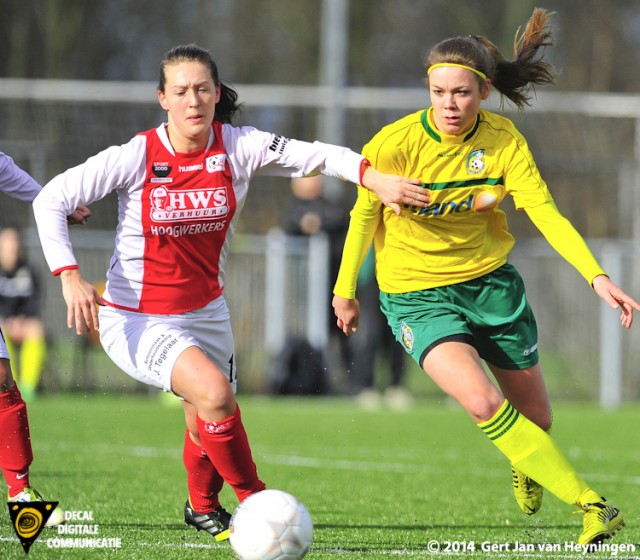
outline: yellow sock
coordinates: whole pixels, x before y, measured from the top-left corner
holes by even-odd
[[[510,461],[513,466],[548,490],[561,500],[571,505],[602,501],[600,496],[591,489],[566,459],[548,433],[540,428],[517,411],[506,399],[502,406],[490,420],[477,425]]]
[[[42,338],[30,338],[23,341],[20,351],[20,366],[19,385],[22,390],[34,392],[36,390],[40,380],[46,354],[46,341]]]

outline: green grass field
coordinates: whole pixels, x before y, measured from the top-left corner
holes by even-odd
[[[580,533],[582,516],[572,514],[572,508],[548,494],[540,512],[531,519],[520,513],[512,497],[510,473],[506,461],[458,407],[431,399],[420,400],[408,412],[363,411],[346,399],[279,399],[239,396],[259,472],[268,485],[295,494],[307,505],[315,524],[314,544],[308,556],[309,560],[407,557],[418,558],[583,558],[583,554],[568,548]],[[91,512],[94,521],[76,521],[82,525],[97,525],[98,535],[59,535],[55,529],[45,529],[30,549],[28,558],[83,559],[103,558],[181,560],[234,557],[228,544],[219,544],[183,524],[182,511],[186,495],[186,478],[180,457],[184,426],[181,410],[154,396],[89,395],[59,395],[40,398],[29,407],[36,458],[32,468],[32,483],[47,499],[58,500],[67,511]],[[588,482],[623,509],[628,526],[609,543],[636,547],[636,552],[592,554],[590,558],[640,558],[640,406],[628,406],[616,412],[606,412],[591,404],[556,404],[553,436]],[[6,513],[0,517],[0,559],[26,557]],[[58,538],[120,538],[122,548],[94,549],[48,548]],[[237,504],[233,494],[225,487],[222,502],[231,510]],[[437,554],[428,551],[432,540],[442,548]],[[515,547],[535,547],[536,552],[517,552]],[[539,553],[538,546],[554,549]]]

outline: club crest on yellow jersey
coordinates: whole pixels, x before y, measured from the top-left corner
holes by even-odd
[[[472,151],[466,159],[466,167],[467,171],[471,174],[477,175],[484,171],[486,167],[486,163],[484,159],[485,151],[484,149],[478,149],[473,151]]]

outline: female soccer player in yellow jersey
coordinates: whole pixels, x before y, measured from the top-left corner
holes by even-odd
[[[400,216],[384,207],[372,192],[359,187],[332,301],[339,328],[348,336],[358,329],[359,305],[355,297],[357,274],[372,241],[376,252],[376,270],[382,309],[398,341],[442,390],[458,401],[512,465],[515,498],[523,512],[533,514],[540,508],[543,487],[568,504],[575,504],[584,512],[583,531],[577,542],[592,545],[610,537],[624,525],[620,510],[591,488],[568,462],[549,435],[552,415],[538,356],[536,321],[526,299],[523,281],[507,258],[514,243],[499,203],[510,194],[519,210],[523,209],[553,247],[584,276],[596,293],[615,309],[620,309],[622,327],[629,328],[639,305],[608,278],[575,228],[559,213],[524,139],[510,120],[480,108],[493,86],[520,109],[528,103],[530,86],[554,82],[554,68],[542,59],[541,50],[554,42],[547,25],[551,13],[536,8],[523,33],[516,36],[514,59],[509,62],[487,38],[473,36],[449,38],[436,45],[426,58],[427,82],[432,107],[409,115],[383,128],[364,148],[363,155],[380,171],[420,179],[431,194],[431,203],[423,208],[405,206]],[[485,361],[498,385],[492,382],[482,367]]]

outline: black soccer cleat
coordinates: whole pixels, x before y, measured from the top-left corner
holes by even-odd
[[[195,527],[198,531],[203,530],[211,534],[216,541],[223,541],[229,539],[229,527],[231,516],[222,506],[218,506],[214,511],[205,513],[198,513],[192,509],[189,499],[185,504],[184,512],[185,524]]]

